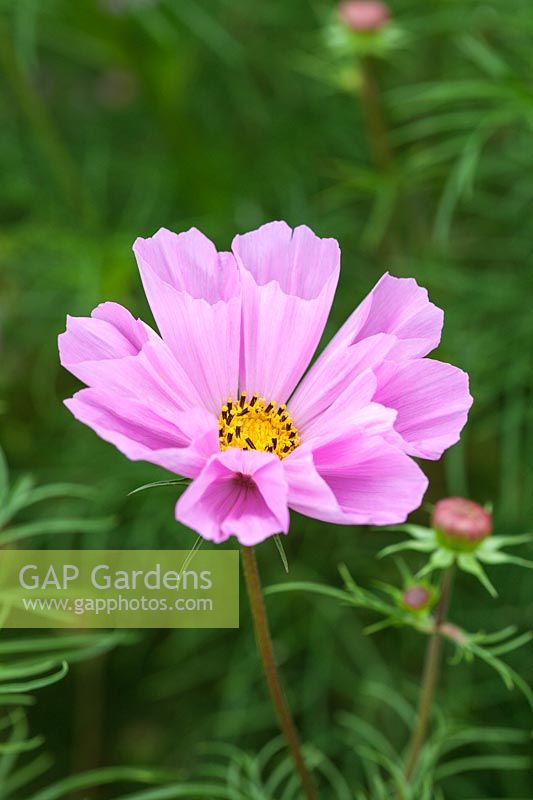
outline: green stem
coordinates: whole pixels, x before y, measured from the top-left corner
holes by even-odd
[[[367,55],[359,60],[361,80],[359,98],[364,120],[367,138],[378,181],[371,223],[367,226],[362,242],[363,246],[380,249],[382,257],[389,261],[397,256],[401,251],[397,236],[391,228],[392,217],[398,212],[397,203],[398,185],[395,176],[395,155],[390,141],[389,128],[383,105],[377,74],[378,63]]]
[[[248,593],[253,620],[256,640],[271,698],[281,730],[284,735],[302,784],[306,800],[317,800],[318,796],[314,780],[304,761],[301,749],[300,738],[290,712],[281,684],[275,660],[269,626],[255,554],[252,547],[242,547],[242,555],[246,585]]]
[[[361,60],[361,103],[365,117],[370,145],[376,165],[381,172],[386,173],[390,171],[394,164],[394,157],[389,140],[388,128],[383,110],[378,82],[375,76],[375,64],[367,57]]]
[[[436,609],[435,618],[435,629],[430,638],[426,652],[417,717],[417,722],[410,741],[404,771],[404,775],[407,782],[411,779],[417,764],[420,753],[426,738],[433,703],[439,678],[442,649],[442,637],[440,631],[441,626],[445,623],[450,597],[453,579],[453,567],[450,567],[444,574],[441,582],[440,599]]]

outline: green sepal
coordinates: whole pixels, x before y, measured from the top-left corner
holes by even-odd
[[[464,554],[460,554],[457,559],[457,564],[459,568],[468,573],[474,575],[494,599],[498,596],[498,592],[489,579],[485,571],[475,556]]]
[[[455,559],[455,554],[445,549],[436,549],[432,554],[427,564],[417,573],[417,577],[421,578],[436,570],[446,569],[454,563]]]

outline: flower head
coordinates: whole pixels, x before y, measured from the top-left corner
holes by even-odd
[[[434,594],[429,586],[421,585],[412,585],[404,591],[401,597],[401,603],[403,607],[409,610],[417,612],[428,609],[432,603]]]
[[[479,545],[492,531],[492,516],[488,511],[478,504],[468,499],[455,497],[439,500],[433,509],[432,525],[442,543],[453,549],[464,551],[475,550]]]
[[[533,562],[506,552],[506,548],[531,542],[533,538],[532,534],[492,536],[492,516],[487,510],[470,500],[455,497],[441,500],[434,507],[430,528],[409,524],[397,526],[395,529],[409,534],[410,538],[384,548],[379,555],[381,557],[398,553],[408,549],[429,554],[429,559],[417,575],[418,580],[436,570],[443,570],[455,565],[465,572],[476,577],[493,597],[497,596],[497,592],[486,573],[482,564],[492,565],[511,564],[527,568],[533,568]]]
[[[134,248],[144,286],[160,334],[115,303],[103,303],[87,318],[67,318],[67,330],[58,338],[62,364],[88,386],[65,403],[74,415],[131,459],[148,461],[193,480],[176,505],[176,518],[216,543],[235,535],[242,544],[253,545],[274,534],[289,531],[289,508],[324,521],[342,524],[395,524],[420,504],[428,482],[411,456],[436,459],[459,438],[471,401],[466,373],[444,363],[424,358],[439,342],[443,315],[414,280],[384,275],[347,321],[312,367],[307,369],[322,335],[339,276],[340,254],[336,240],[319,238],[305,225],[292,230],[284,222],[274,222],[234,239],[231,252],[218,253],[211,241],[195,229],[177,235],[163,228],[150,239],[137,239]]]
[[[390,19],[390,10],[386,3],[376,0],[345,0],[338,6],[338,12],[340,20],[350,29],[361,32],[378,30],[384,26]]]

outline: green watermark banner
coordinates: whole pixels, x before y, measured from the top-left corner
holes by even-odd
[[[234,628],[239,627],[239,552],[226,550],[2,550],[0,554],[0,618],[4,627],[21,628]]]

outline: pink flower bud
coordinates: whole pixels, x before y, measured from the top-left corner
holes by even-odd
[[[435,505],[432,517],[432,524],[442,544],[452,549],[467,551],[474,550],[492,531],[492,518],[490,513],[477,503],[463,498],[455,497],[441,500]]]
[[[409,610],[416,611],[422,610],[428,607],[432,599],[432,594],[427,587],[418,585],[409,588],[402,594],[402,605]]]
[[[343,0],[338,7],[338,12],[341,22],[354,31],[372,31],[377,30],[384,26],[388,21],[390,17],[390,11],[387,5],[379,0]]]

